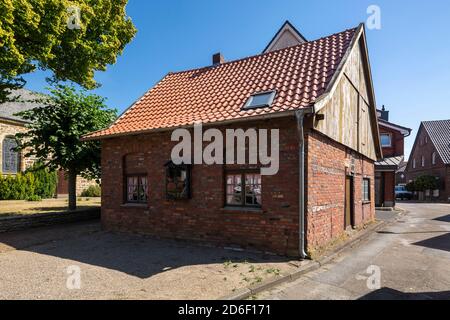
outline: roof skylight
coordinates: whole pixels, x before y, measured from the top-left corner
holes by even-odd
[[[263,92],[254,94],[250,96],[243,108],[243,109],[248,110],[257,108],[261,108],[270,107],[272,104],[275,97],[276,93],[275,91],[270,91],[266,92]]]

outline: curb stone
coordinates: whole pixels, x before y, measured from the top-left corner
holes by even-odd
[[[374,224],[361,232],[361,234],[335,249],[332,253],[315,261],[310,260],[308,263],[287,275],[273,279],[268,279],[256,285],[251,286],[247,288],[239,289],[232,294],[220,298],[217,300],[243,300],[262,292],[284,283],[292,282],[298,279],[302,276],[308,273],[316,270],[334,260],[337,256],[346,251],[367,238],[390,223],[382,221]]]

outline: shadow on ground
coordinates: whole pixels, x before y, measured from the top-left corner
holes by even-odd
[[[166,240],[155,239],[147,236],[124,234],[101,231],[100,224],[92,224],[69,225],[65,227],[59,227],[31,230],[30,234],[25,231],[0,234],[0,253],[2,244],[18,249],[65,259],[118,271],[144,279],[156,274],[185,266],[189,266],[201,264],[216,264],[248,262],[253,263],[278,263],[292,261],[287,258],[250,252],[226,250],[221,248],[200,246],[194,243],[184,241]],[[29,239],[25,244],[24,239]]]
[[[359,298],[359,300],[450,300],[450,291],[434,292],[411,293],[407,293],[399,291],[389,288],[382,288]]]
[[[414,243],[414,245],[420,246],[432,249],[440,250],[450,252],[450,233],[447,233],[442,235],[424,240],[419,242]]]

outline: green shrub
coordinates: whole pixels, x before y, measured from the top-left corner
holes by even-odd
[[[101,195],[101,187],[98,185],[91,185],[81,193],[81,196],[84,197],[100,197]]]
[[[426,175],[425,175],[417,177],[414,181],[410,183],[406,186],[407,190],[412,192],[416,191],[423,192],[427,190],[434,190],[439,189],[440,183],[440,179],[437,177]]]
[[[32,202],[38,202],[42,201],[42,198],[40,196],[36,195],[33,195],[28,197],[27,196],[26,200]]]
[[[57,180],[57,176],[56,172],[50,172],[47,168],[43,168],[38,163],[33,166],[24,173],[19,173],[15,175],[0,176],[0,200],[21,200],[49,198],[53,197],[56,192]],[[31,200],[35,202],[39,200]]]

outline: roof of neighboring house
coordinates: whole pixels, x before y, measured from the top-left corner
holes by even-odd
[[[403,162],[404,158],[403,156],[398,156],[396,157],[390,157],[382,159],[381,161],[375,162],[375,167],[380,169],[391,170],[397,170],[401,164]]]
[[[450,120],[439,120],[437,121],[426,121],[422,122],[422,126],[423,125],[442,160],[446,164],[450,164]]]
[[[378,118],[379,125],[382,126],[396,130],[400,132],[406,137],[407,137],[411,134],[412,130],[412,129],[404,127],[382,119],[380,118]]]
[[[396,173],[402,173],[406,171],[407,166],[408,162],[406,161],[402,161],[404,162],[401,162],[398,169]]]
[[[283,33],[287,32],[295,39],[296,39],[297,44],[300,44],[307,41],[305,37],[287,20],[278,31],[269,43],[265,48],[262,53],[266,53],[272,51],[273,51],[273,46],[277,44],[277,43],[283,35]]]
[[[206,123],[223,122],[262,116],[267,116],[312,106],[318,97],[325,93],[335,74],[357,35],[357,27],[313,41],[271,52],[217,65],[182,72],[170,73],[119,117],[109,128],[89,134],[83,139],[94,139],[145,132],[161,129],[190,126],[198,122]],[[271,107],[248,110],[241,109],[252,94],[275,90],[276,95]]]
[[[33,101],[39,98],[39,94],[23,88],[12,91],[9,97],[18,97],[16,101],[7,102],[0,104],[0,119],[4,119],[26,123],[27,121],[16,115],[17,113],[35,108],[41,105]]]

